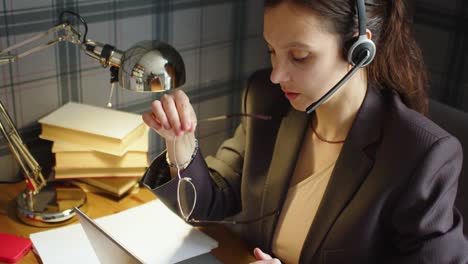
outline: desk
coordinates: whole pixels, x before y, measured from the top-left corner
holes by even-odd
[[[219,247],[213,250],[212,254],[224,263],[248,263],[256,261],[252,254],[252,249],[248,248],[246,244],[233,233],[224,227],[220,226],[211,226],[201,228],[201,230],[212,237],[219,242]],[[46,228],[35,227],[26,225],[19,221],[15,213],[16,208],[15,199],[19,192],[25,188],[25,183],[19,183],[15,184],[0,184],[0,232],[15,234],[20,236],[27,237],[32,233],[46,230]],[[139,192],[135,194],[131,194],[119,200],[114,200],[98,194],[91,193],[87,193],[88,203],[87,214],[93,218],[96,218],[119,212],[132,207],[140,205],[154,199],[154,195],[145,188],[140,188]],[[40,263],[39,258],[31,251],[17,263],[24,264],[35,264]]]

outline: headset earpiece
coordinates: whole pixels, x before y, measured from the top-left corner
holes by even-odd
[[[373,41],[367,38],[367,35],[362,35],[357,38],[357,39],[351,46],[348,51],[348,55],[347,59],[349,63],[353,66],[359,64],[360,60],[364,55],[365,57],[365,50],[369,51],[370,57],[362,64],[362,68],[370,64],[373,60],[375,56],[376,52],[376,47]]]
[[[334,94],[339,89],[360,69],[370,64],[373,60],[375,56],[376,52],[376,47],[373,41],[368,38],[366,32],[366,26],[367,22],[365,4],[364,0],[356,0],[357,12],[358,16],[359,32],[359,36],[349,41],[351,42],[350,47],[347,53],[347,58],[348,62],[353,66],[342,79],[324,95],[306,108],[306,113],[309,114],[313,113],[317,107],[318,107]]]

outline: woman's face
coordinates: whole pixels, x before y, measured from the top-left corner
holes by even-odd
[[[342,49],[339,45],[338,36],[328,32],[322,19],[312,11],[297,7],[292,4],[284,3],[275,7],[266,9],[264,16],[264,36],[269,48],[273,70],[270,78],[273,83],[280,84],[281,88],[293,107],[300,111],[304,111],[312,103],[316,101],[337,83],[346,73],[348,69],[348,62],[342,57]]]

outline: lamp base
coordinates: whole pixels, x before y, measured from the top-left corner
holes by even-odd
[[[17,217],[23,222],[29,225],[41,227],[48,227],[64,225],[74,220],[75,213],[73,210],[74,207],[78,207],[82,210],[86,210],[86,194],[82,189],[75,185],[67,182],[57,181],[52,182],[48,182],[46,186],[36,195],[31,195],[30,190],[25,190],[18,195],[17,200]]]

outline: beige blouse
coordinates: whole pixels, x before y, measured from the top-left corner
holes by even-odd
[[[332,172],[335,164],[334,162],[322,170],[315,173],[295,185],[290,187],[275,231],[272,247],[273,253],[284,263],[298,263],[303,245],[320,203]]]

